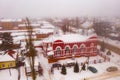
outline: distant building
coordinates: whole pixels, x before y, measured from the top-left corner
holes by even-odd
[[[40,29],[36,30],[36,38],[41,39],[48,37],[48,36],[53,34],[55,27],[56,26],[54,26],[48,22],[44,21],[43,20],[41,27],[40,25]]]
[[[2,29],[7,30],[18,29],[18,24],[22,23],[22,19],[2,19],[0,20],[2,28]]]
[[[97,54],[97,36],[95,35],[87,36],[83,35],[85,36],[78,34],[65,34],[67,35],[56,36],[52,36],[45,39],[44,38],[42,46],[44,53],[44,55],[48,57],[49,62],[54,62],[60,60],[58,59],[72,58],[81,56],[85,56],[87,57],[92,56],[96,56]]]
[[[50,35],[52,35],[54,30],[52,29],[40,29],[36,31],[36,38],[37,38],[40,39],[38,38],[42,39],[48,37]]]
[[[20,30],[26,30],[26,26],[28,25],[25,24],[19,24],[18,27]],[[31,28],[40,28],[40,24],[36,23],[32,23],[29,25],[33,27]]]
[[[17,67],[16,66],[16,60],[14,58],[7,54],[3,55],[5,54],[1,54],[0,57],[0,69],[4,69]]]

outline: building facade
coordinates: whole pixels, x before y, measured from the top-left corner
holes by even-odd
[[[49,39],[43,43],[43,50],[45,51],[44,55],[47,56],[50,61],[53,60],[51,61],[56,61],[60,59],[71,58],[82,56],[88,57],[91,56],[96,56],[97,54],[97,36],[94,35],[90,36],[82,36],[78,34],[72,34],[68,35],[61,35],[63,36],[56,38],[58,37],[55,37],[51,38],[50,42]]]
[[[9,30],[18,29],[18,24],[23,23],[22,20],[23,19],[2,19],[1,21],[0,19],[1,25],[3,30]]]
[[[12,68],[16,67],[16,60],[14,58],[7,54],[3,55],[0,55],[0,69],[5,69]]]
[[[3,62],[0,62],[0,69],[3,69],[12,68],[16,67],[16,62],[14,61],[7,61]]]

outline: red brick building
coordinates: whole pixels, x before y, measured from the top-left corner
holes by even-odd
[[[69,35],[54,36],[50,37],[47,39],[42,42],[44,42],[43,45],[43,50],[45,51],[44,55],[46,55],[50,61],[53,60],[51,61],[56,61],[60,59],[70,58],[74,57],[83,56],[89,57],[87,56],[96,56],[97,54],[97,36],[95,35],[89,36],[85,36],[78,34],[67,34]]]
[[[0,19],[2,29],[7,30],[9,30],[18,29],[18,25],[24,22],[23,21],[22,19],[2,19],[1,21]]]

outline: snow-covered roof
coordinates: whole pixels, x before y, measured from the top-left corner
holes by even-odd
[[[4,55],[0,55],[0,62],[10,61],[14,61],[15,59],[10,56],[11,55],[6,54]]]
[[[49,56],[55,54],[53,53],[55,52],[51,51],[46,54]]]
[[[87,21],[83,23],[82,26],[84,28],[88,28],[94,23],[90,22]]]
[[[42,42],[43,41],[33,41],[34,46],[39,46]]]
[[[45,24],[49,24],[49,22],[47,21],[41,21],[41,23]]]
[[[21,19],[1,19],[1,22],[21,22],[23,20]]]
[[[17,37],[13,37],[13,39],[15,42],[18,41],[28,39],[28,36],[23,36],[25,35],[21,36],[18,35]],[[32,38],[35,39],[36,39],[36,36],[33,35]]]
[[[27,25],[25,24],[19,24],[18,27],[25,27]]]
[[[28,30],[1,30],[0,32],[10,32],[16,34],[14,33],[19,34],[26,34]],[[52,31],[54,29],[43,29],[39,28],[35,28],[34,27],[33,32],[36,31],[42,30],[47,30]],[[44,32],[45,32],[46,31],[44,31]]]
[[[35,32],[37,33],[47,33],[45,34],[49,33],[53,33],[54,29],[40,29]],[[36,29],[35,28],[35,30],[36,30]]]
[[[23,35],[24,36],[18,36],[13,38],[15,42],[20,40],[24,40],[29,38],[28,37]]]
[[[21,36],[28,35],[28,32],[13,32],[12,31],[11,36]]]
[[[51,36],[43,40],[43,42],[53,42],[57,40],[61,40],[66,43],[77,42],[83,42],[89,39],[90,37],[85,35],[75,34],[67,34],[65,35],[55,36]]]
[[[34,27],[35,26],[39,26],[41,25],[37,23],[33,23],[31,24],[29,25]],[[25,24],[19,24],[18,27],[25,27],[27,25]]]
[[[26,30],[1,30],[0,32],[24,32],[28,30]]]
[[[115,37],[119,37],[119,34],[114,33],[110,33],[109,35]]]
[[[49,23],[44,23],[42,27],[41,25],[41,28],[49,28],[47,29],[52,28],[52,29],[56,27]]]
[[[50,51],[48,50],[53,50],[52,47],[48,47],[47,50]]]

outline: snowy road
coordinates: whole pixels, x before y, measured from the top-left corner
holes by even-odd
[[[111,78],[119,77],[120,75],[120,69],[119,71],[109,72],[99,75],[85,79],[88,80],[107,80],[105,79],[109,80]]]

